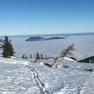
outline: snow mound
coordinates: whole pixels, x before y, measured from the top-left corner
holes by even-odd
[[[27,65],[31,62],[28,61],[16,58],[6,58],[0,57],[0,63],[4,63],[15,64],[22,64]]]

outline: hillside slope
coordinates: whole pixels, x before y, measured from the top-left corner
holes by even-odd
[[[69,67],[65,68],[53,70],[51,68],[44,65],[41,65],[27,61],[12,59],[8,59],[0,58],[0,94],[94,94],[94,72],[90,72],[85,69],[90,69],[90,68],[94,69],[94,65],[92,64],[79,63],[75,62],[64,61],[63,66],[67,66]],[[29,67],[26,66],[29,65]],[[38,83],[35,82],[37,81]],[[39,80],[38,78],[39,76]]]

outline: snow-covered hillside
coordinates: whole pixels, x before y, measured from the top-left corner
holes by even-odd
[[[91,72],[86,69],[94,69],[94,65],[93,64],[89,64],[66,61],[65,59],[63,62],[63,68],[54,70],[49,67],[48,67],[44,65],[40,65],[29,61],[14,59],[8,59],[0,58],[0,94],[94,94],[94,73],[93,71]],[[29,67],[26,66],[29,65]],[[38,86],[39,84],[40,86],[40,87]],[[65,67],[66,66],[68,67]]]

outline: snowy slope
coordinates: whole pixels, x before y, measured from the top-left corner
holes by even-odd
[[[28,64],[32,69],[35,69],[37,71],[39,78],[42,82],[44,85],[45,83],[45,88],[42,90],[46,89],[49,93],[42,93],[45,94],[94,94],[94,72],[85,71],[84,69],[89,68],[90,68],[94,69],[94,65],[92,64],[79,63],[75,62],[63,61],[63,66],[67,66],[69,67],[60,69],[54,70],[51,69],[51,68],[44,65],[40,65],[35,63],[23,60],[9,59],[0,58],[0,94],[43,94],[41,93],[40,93],[40,89],[37,84],[33,73],[30,68],[29,70],[27,67]],[[36,75],[35,75],[36,77],[38,76]]]

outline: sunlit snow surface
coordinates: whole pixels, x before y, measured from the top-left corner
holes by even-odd
[[[53,70],[51,68],[44,65],[41,65],[27,61],[28,64],[37,71],[41,80],[45,85],[46,91],[47,89],[50,93],[51,94],[94,94],[94,72],[89,72],[84,70],[87,68],[87,69],[91,68],[94,69],[94,65],[92,64],[79,63],[75,62],[63,61],[63,66],[68,66],[68,68],[65,68]],[[31,71],[26,67],[26,61],[22,61],[20,59],[19,63],[18,60],[16,63],[16,60],[17,59],[6,59],[0,58],[0,94],[41,94],[39,89],[35,82],[35,80],[33,76]],[[11,61],[15,62],[15,63],[11,64]],[[20,61],[23,62],[20,65]]]

